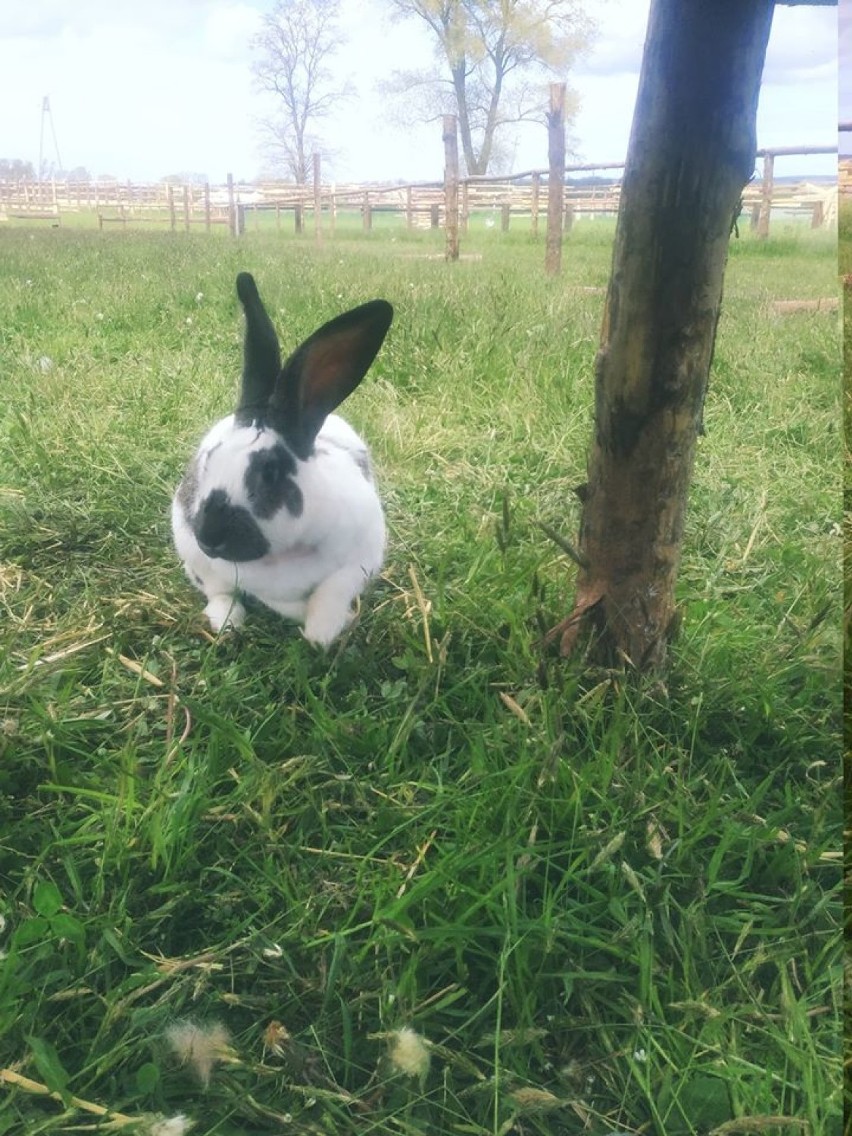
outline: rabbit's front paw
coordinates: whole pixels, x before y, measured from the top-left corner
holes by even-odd
[[[204,610],[213,631],[217,633],[223,630],[236,629],[243,624],[245,617],[245,610],[242,604],[231,595],[216,595],[210,599]]]
[[[343,610],[326,608],[309,610],[303,631],[304,637],[310,642],[322,648],[327,648],[349,624],[353,620],[354,613],[347,608]]]

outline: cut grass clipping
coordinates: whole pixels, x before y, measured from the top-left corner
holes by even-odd
[[[573,565],[542,526],[574,541],[593,400],[592,376],[614,228],[608,222],[577,221],[566,245],[562,278],[543,278],[543,247],[521,233],[502,234],[473,219],[466,247],[481,259],[445,266],[440,235],[385,228],[367,239],[339,223],[334,244],[258,231],[235,243],[218,236],[0,232],[3,399],[0,405],[0,690],[0,1133],[136,1130],[156,1135],[334,1134],[837,1133],[841,1127],[840,936],[841,343],[836,313],[772,314],[772,301],[836,296],[836,246],[826,235],[780,224],[769,241],[733,240],[720,331],[691,496],[679,589],[684,618],[664,689],[551,657],[540,640],[571,606]],[[213,640],[169,542],[168,500],[198,437],[235,399],[242,333],[233,280],[240,269],[254,271],[287,348],[343,308],[384,295],[398,311],[387,343],[346,413],[372,445],[391,533],[388,562],[354,626],[326,655],[310,647],[290,624],[255,606],[241,632]]]

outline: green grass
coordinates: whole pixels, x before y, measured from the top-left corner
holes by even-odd
[[[557,282],[542,276],[543,247],[521,232],[472,231],[463,248],[482,258],[444,265],[440,234],[342,232],[322,245],[266,230],[233,242],[215,235],[0,231],[1,401],[0,731],[0,1067],[59,1092],[59,1100],[0,1082],[0,1133],[60,1133],[96,1123],[71,1097],[137,1118],[188,1113],[197,1133],[474,1134],[800,1132],[821,1136],[841,1131],[840,758],[841,521],[840,335],[826,312],[772,316],[769,301],[836,294],[836,246],[822,235],[780,224],[770,242],[733,241],[715,362],[691,496],[679,590],[685,618],[665,683],[640,683],[548,655],[540,637],[571,605],[572,567],[539,528],[543,520],[574,537],[591,418],[592,372],[614,229],[610,223],[577,223]],[[169,542],[168,499],[199,434],[232,405],[241,358],[234,274],[252,269],[287,347],[344,307],[383,294],[398,310],[386,347],[346,413],[372,443],[391,530],[388,563],[356,626],[324,656],[282,620],[255,608],[241,633],[212,642]],[[232,1041],[206,1086],[169,1051],[168,1028],[184,1019],[225,1025]],[[392,1063],[388,1034],[410,1025],[433,1046],[430,1070],[410,1077]]]
[[[852,201],[841,195],[838,222],[839,252],[839,266],[841,274],[847,274],[852,272]]]

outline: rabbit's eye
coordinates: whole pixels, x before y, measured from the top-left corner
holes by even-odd
[[[294,457],[282,444],[271,449],[257,452],[250,456],[245,482],[248,497],[253,513],[260,518],[271,518],[282,506],[297,517],[302,511],[302,494],[295,480],[296,464]]]

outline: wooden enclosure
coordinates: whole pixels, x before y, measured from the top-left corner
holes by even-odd
[[[452,217],[458,217],[458,231],[464,235],[473,218],[486,227],[523,226],[534,235],[545,229],[550,195],[548,169],[528,170],[510,176],[460,177],[440,181],[397,184],[321,184],[319,156],[315,157],[313,182],[301,186],[276,180],[236,184],[230,176],[224,185],[156,183],[142,184],[113,181],[0,181],[0,221],[49,222],[57,226],[70,214],[94,214],[101,229],[156,224],[178,232],[226,225],[234,236],[258,222],[259,214],[274,215],[277,228],[287,225],[302,233],[309,217],[312,232],[332,234],[338,213],[359,213],[364,231],[371,230],[377,214],[396,214],[409,229],[445,227],[449,191]],[[812,214],[815,225],[822,221],[826,186],[777,180],[776,159],[836,151],[831,147],[790,147],[758,151],[763,171],[750,182],[743,195],[743,212],[763,236],[768,232],[770,213]],[[565,165],[562,217],[566,232],[575,218],[617,214],[623,162]],[[840,186],[849,187],[852,166],[840,164]]]

